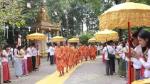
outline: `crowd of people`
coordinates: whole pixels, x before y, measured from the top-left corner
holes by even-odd
[[[57,71],[58,70],[60,74],[59,76],[63,76],[66,70],[66,72],[67,72],[75,66],[85,60],[87,61],[88,60],[95,60],[96,58],[96,54],[97,50],[95,45],[91,45],[87,46],[86,45],[78,46],[70,44],[66,45],[66,44],[64,45],[60,43],[56,44],[56,45],[52,47],[52,46],[49,47],[48,52],[48,58],[50,58],[50,64],[54,64],[55,61],[57,67]]]
[[[19,78],[23,76],[23,75],[27,75],[26,76],[33,71],[34,71],[38,70],[40,63],[40,59],[39,55],[38,46],[37,46],[34,44],[33,44],[28,47],[27,48],[22,46],[14,47],[7,46],[3,49],[5,50],[0,49],[0,55],[1,71],[1,78],[3,78],[3,82],[5,83],[9,83],[11,82],[10,71],[10,65],[14,68],[15,74],[17,78]]]
[[[132,61],[131,68],[131,75],[132,81],[137,80],[139,80],[145,78],[150,78],[150,32],[146,31],[147,30],[140,29],[140,30],[134,32],[132,35],[131,43],[130,43],[126,40],[125,40],[118,42],[109,41],[103,44],[103,48],[92,44],[86,45],[75,45],[70,43],[64,44],[66,43],[58,43],[51,45],[50,44],[47,51],[48,53],[47,60],[51,59],[50,60],[49,64],[50,62],[51,65],[56,64],[57,70],[60,73],[59,76],[62,76],[67,72],[78,64],[84,61],[91,60],[95,60],[96,58],[97,53],[100,54],[99,52],[101,49],[102,59],[106,66],[106,75],[112,75],[115,73],[117,73],[122,77],[128,78],[128,61]],[[9,64],[11,63],[15,70],[15,74],[17,78],[18,78],[24,75],[28,75],[30,72],[35,71],[37,70],[40,64],[39,50],[37,45],[33,44],[26,48],[21,46],[12,48],[8,46],[5,47],[4,50],[0,49],[0,63],[2,71],[1,75],[5,84],[6,83],[12,82],[10,81],[10,77]],[[129,44],[131,47],[131,54],[129,57]],[[114,70],[116,65],[117,65],[118,66],[118,70]],[[117,64],[114,62],[116,61],[118,62]]]
[[[114,75],[112,74],[116,73],[115,66],[115,60],[119,61],[118,62],[117,64],[118,68],[118,74],[122,77],[128,78],[128,62],[131,61],[131,81],[138,80],[146,78],[150,78],[150,32],[149,32],[146,30],[140,29],[132,33],[132,37],[130,43],[126,40],[125,40],[118,42],[113,42],[111,41],[104,43],[102,52],[103,58],[103,62],[105,63],[106,67],[106,75]],[[129,44],[131,47],[131,55],[129,55]]]
[[[5,50],[0,49],[0,66],[1,64],[0,71],[0,77],[1,75],[3,79],[2,79],[4,83],[10,83],[11,81],[10,72],[10,67],[14,69],[16,78],[19,78],[23,76],[23,75],[27,76],[33,71],[37,71],[39,67],[40,63],[40,55],[39,50],[37,45],[33,44],[27,47],[23,47],[21,46],[17,47],[13,47],[7,46],[3,49]],[[65,74],[65,70],[67,72],[75,66],[80,63],[84,61],[85,60],[95,60],[96,58],[96,52],[97,50],[95,45],[88,45],[77,46],[73,44],[73,45],[68,43],[68,45],[61,45],[64,43],[57,43],[59,44],[49,45],[48,48],[47,52],[48,52],[47,60],[51,60],[49,62],[51,65],[56,64],[57,68],[57,69],[60,73],[60,76],[62,76]]]

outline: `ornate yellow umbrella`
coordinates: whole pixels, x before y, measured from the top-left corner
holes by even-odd
[[[150,24],[150,6],[143,4],[136,3],[130,2],[126,2],[118,5],[116,5],[112,7],[106,11],[99,17],[100,23],[99,25],[101,29],[106,29],[104,28],[111,29],[119,28],[122,29],[127,29],[128,27],[128,42],[131,43],[130,38],[131,40],[131,28],[129,27],[133,27],[148,26],[149,28]],[[128,64],[128,84],[131,84],[132,80],[131,75],[132,74],[131,69],[131,62],[129,59]],[[129,56],[131,56],[131,48],[129,44]]]
[[[95,37],[91,38],[87,41],[90,43],[96,42],[96,41]]]
[[[36,40],[41,41],[42,40],[46,40],[47,36],[41,33],[33,33],[28,35],[25,37],[29,40]]]
[[[56,36],[52,38],[51,41],[54,42],[61,42],[65,41],[64,37],[60,36]]]
[[[131,24],[131,28],[132,27],[138,26],[136,27],[143,26],[150,26],[150,6],[143,4],[130,2],[126,2],[118,5],[116,5],[112,7],[106,11],[101,15],[100,16],[99,18],[100,22],[99,27],[100,25],[100,29],[106,29],[104,28],[112,29],[116,28],[127,29],[128,27],[128,22],[132,23]]]
[[[98,42],[102,42],[111,41],[109,40],[117,41],[119,37],[118,38],[118,33],[114,31],[105,29],[104,31],[98,31],[95,35],[96,41]]]
[[[79,38],[72,38],[67,41],[70,43],[78,43],[79,42]]]
[[[134,84],[150,84],[150,78],[146,79],[140,80],[137,80],[131,83]]]

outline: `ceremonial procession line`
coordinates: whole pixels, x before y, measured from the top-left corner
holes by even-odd
[[[36,83],[37,84],[50,84],[48,83],[55,84],[64,84],[64,83],[71,75],[76,69],[84,63],[86,62],[83,62],[81,63],[76,66],[63,76],[61,77],[59,77],[59,73],[60,72],[56,71],[52,74],[47,76],[41,80]]]

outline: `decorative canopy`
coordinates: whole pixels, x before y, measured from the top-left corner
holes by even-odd
[[[99,23],[100,29],[116,29],[114,28],[127,29],[128,27],[128,22],[129,22],[132,24],[129,26],[134,27],[149,26],[150,26],[150,6],[148,5],[137,3],[130,2],[126,2],[118,5],[116,5],[107,10],[102,14],[101,14],[99,18],[100,24]]]
[[[103,31],[98,31],[95,35],[95,37],[97,42],[106,42],[111,40],[115,41],[118,40],[119,36],[118,38],[118,33],[114,31],[110,30],[107,30],[107,29]]]
[[[54,42],[61,42],[65,41],[65,38],[61,36],[56,36],[52,38],[51,41]]]
[[[46,40],[47,36],[41,33],[33,33],[28,35],[25,37],[29,40],[38,40],[38,41],[42,40]]]
[[[87,41],[90,43],[96,42],[96,41],[95,37],[91,38]]]
[[[79,42],[79,38],[72,38],[67,41],[70,43],[78,43]]]

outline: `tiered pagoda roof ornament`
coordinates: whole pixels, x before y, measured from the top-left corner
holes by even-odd
[[[58,23],[52,24],[50,21],[50,20],[47,10],[46,6],[44,2],[42,2],[41,5],[40,10],[39,10],[37,18],[35,24],[33,26],[33,30],[36,31],[43,31],[41,32],[45,31],[50,32],[48,31],[56,32],[60,31],[60,24],[62,23]]]

